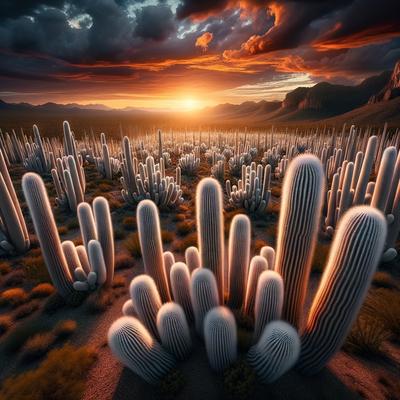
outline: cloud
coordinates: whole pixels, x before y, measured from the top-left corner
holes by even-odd
[[[208,47],[211,42],[213,39],[213,33],[209,32],[206,32],[201,35],[202,36],[197,37],[195,44],[196,47],[199,47],[204,51],[208,50]]]

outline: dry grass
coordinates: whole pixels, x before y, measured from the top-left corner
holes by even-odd
[[[35,335],[31,338],[27,340],[21,350],[21,356],[24,361],[32,361],[42,357],[50,350],[55,340],[55,335],[51,332],[47,332],[41,333]]]
[[[66,226],[61,226],[57,227],[57,228],[59,235],[63,235],[67,233],[68,233],[68,227]]]
[[[2,281],[2,285],[5,287],[12,287],[16,286],[21,285],[24,283],[26,277],[24,271],[22,270],[15,270],[7,274]]]
[[[72,320],[62,320],[64,321],[59,321],[52,331],[53,335],[58,339],[56,340],[64,340],[69,337],[75,332],[77,328],[77,324],[76,321]]]
[[[197,234],[196,232],[192,232],[184,238],[180,240],[175,240],[173,243],[173,250],[182,252],[183,253],[186,249],[187,248],[191,246],[197,246]]]
[[[133,216],[129,216],[122,219],[122,225],[125,230],[129,230],[131,231],[136,230],[136,218]]]
[[[53,314],[62,308],[66,306],[66,301],[61,297],[59,293],[55,292],[50,296],[46,299],[43,310],[45,313],[50,315]]]
[[[13,323],[13,322],[10,316],[6,315],[2,315],[1,317],[0,315],[0,336],[7,332],[11,327]]]
[[[398,288],[398,286],[395,280],[390,274],[386,272],[385,272],[380,271],[376,272],[373,278],[372,284],[377,287],[387,288],[391,289]]]
[[[176,225],[176,229],[179,235],[183,236],[186,235],[194,229],[195,223],[194,221],[190,220],[186,220],[181,222],[180,222]]]
[[[267,245],[267,243],[263,240],[258,239],[252,243],[254,243],[254,250],[258,255],[262,247]]]
[[[173,218],[174,223],[175,222],[179,221],[183,221],[187,218],[185,214],[179,213],[180,214],[175,214]]]
[[[26,292],[22,289],[20,288],[12,288],[14,289],[9,289],[5,291],[1,294],[0,301],[0,306],[1,304],[5,305],[9,305],[13,307],[16,307],[28,301],[28,296]]]
[[[118,288],[125,287],[126,285],[126,278],[120,275],[115,275],[113,280],[112,287],[114,288]]]
[[[164,244],[171,243],[174,239],[174,233],[170,231],[164,230],[161,233],[162,240]]]
[[[141,251],[140,246],[139,237],[137,232],[135,232],[131,234],[124,240],[123,244],[124,246],[133,257],[139,258],[141,255]]]
[[[132,267],[134,264],[134,262],[131,256],[127,254],[121,253],[115,256],[115,269],[117,270],[126,269]]]
[[[54,286],[49,283],[41,283],[36,286],[31,290],[30,295],[31,298],[44,298],[49,296],[55,292]]]
[[[7,274],[12,271],[11,264],[11,263],[7,261],[3,261],[1,262],[0,263],[0,276],[3,276]]]
[[[50,277],[43,258],[41,254],[37,255],[38,256],[33,256],[25,257],[22,262],[23,263],[25,272],[28,279],[35,282],[50,282]]]
[[[89,313],[94,314],[104,312],[107,308],[113,304],[115,298],[115,294],[113,293],[112,289],[100,289],[90,295],[86,301],[87,309]]]
[[[31,302],[19,306],[14,315],[16,320],[17,319],[21,319],[26,317],[30,315],[39,309],[39,303],[36,301],[29,301]]]
[[[81,398],[85,387],[86,377],[88,371],[96,359],[96,351],[91,347],[75,347],[70,345],[66,345],[59,349],[56,349],[50,352],[45,360],[35,369],[21,374],[15,377],[10,378],[5,381],[0,392],[0,400],[39,400],[47,399],[56,400],[75,400]]]

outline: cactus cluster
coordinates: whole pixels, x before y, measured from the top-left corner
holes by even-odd
[[[105,133],[101,133],[101,151],[98,157],[94,157],[94,161],[97,169],[100,174],[105,178],[111,180],[119,172],[120,168],[120,159],[110,156],[110,151],[106,141]]]

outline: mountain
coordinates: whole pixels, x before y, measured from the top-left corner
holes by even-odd
[[[389,80],[382,90],[378,93],[372,96],[369,100],[369,104],[372,104],[390,100],[400,96],[400,60],[396,64],[394,69]]]
[[[111,108],[101,104],[94,104],[82,105],[75,103],[62,104],[58,104],[53,102],[49,102],[42,104],[38,105],[34,105],[27,103],[7,103],[0,99],[0,110],[27,110],[50,111],[77,110],[96,110],[107,111],[112,110]]]

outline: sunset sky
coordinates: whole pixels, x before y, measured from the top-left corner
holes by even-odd
[[[273,1],[251,0],[52,0],[1,0],[0,8],[0,99],[9,102],[27,102],[38,104],[50,101],[61,103],[100,103],[117,108],[129,106],[147,109],[178,110],[190,110],[225,102],[238,103],[249,100],[281,100],[288,91],[300,86],[310,86],[322,80],[339,83],[354,84],[369,76],[391,68],[400,57],[400,20],[397,0]]]

